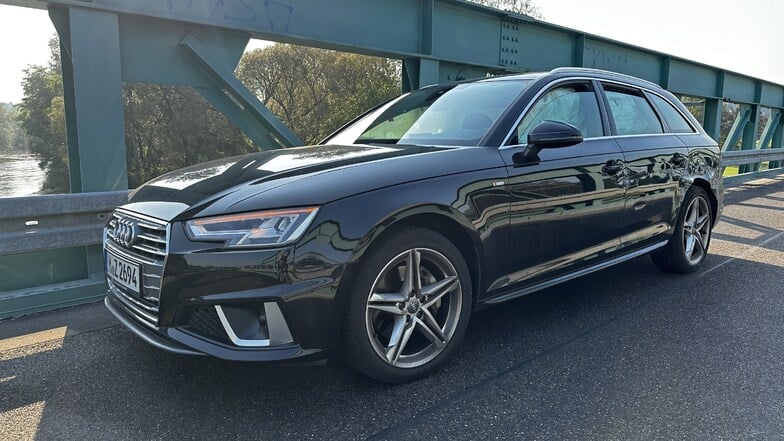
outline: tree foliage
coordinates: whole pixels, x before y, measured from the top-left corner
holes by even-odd
[[[274,113],[307,143],[317,142],[361,112],[399,93],[400,69],[395,62],[384,59],[288,45],[276,45],[244,54],[238,69],[239,77]],[[257,147],[192,88],[139,84],[126,84],[123,89],[129,186],[133,188],[152,178],[168,171],[208,160],[256,151]],[[47,66],[33,66],[26,70],[23,81],[24,99],[18,106],[18,121],[28,137],[31,150],[40,157],[40,166],[47,171],[43,193],[69,192],[69,177],[59,43],[54,37],[51,42],[51,59]]]
[[[10,103],[0,103],[0,153],[8,154],[9,153],[13,153],[20,149],[21,146],[17,144],[18,125],[15,117],[17,112],[14,105]]]
[[[51,55],[49,64],[45,66],[32,66],[25,70],[22,84],[24,96],[18,107],[17,119],[25,134],[31,152],[37,154],[40,159],[40,165],[46,172],[42,193],[68,192],[70,187],[69,181],[62,85],[59,55],[57,38],[53,38],[50,42]]]
[[[539,7],[535,5],[532,0],[468,0],[476,3],[495,8],[529,16],[538,19],[542,19],[544,18]]]
[[[254,50],[243,57],[238,68],[238,77],[268,107],[307,144],[316,143],[357,115],[373,106],[398,94],[400,90],[400,70],[398,62],[386,59],[284,44],[277,44],[267,48]]]
[[[126,133],[126,151],[128,170],[129,187],[134,188],[149,180],[166,172],[209,160],[252,152],[258,150],[244,135],[192,88],[139,84],[126,84],[124,90]]]

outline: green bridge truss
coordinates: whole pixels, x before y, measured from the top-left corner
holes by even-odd
[[[74,193],[100,192],[127,189],[127,172],[122,92],[123,82],[191,86],[264,150],[298,145],[302,142],[233,75],[248,40],[255,38],[393,58],[403,60],[403,89],[407,91],[429,84],[503,73],[541,71],[563,66],[577,66],[617,71],[650,80],[677,94],[704,99],[704,128],[717,140],[720,134],[723,101],[741,104],[741,109],[723,147],[733,149],[738,142],[746,150],[782,147],[784,86],[733,72],[459,0],[0,0],[4,4],[47,10],[60,36],[71,187]],[[0,318],[81,301],[102,295],[100,246],[88,245],[0,255]],[[757,137],[760,108],[769,108],[771,113],[759,141]],[[754,171],[756,166],[746,166],[741,171]]]

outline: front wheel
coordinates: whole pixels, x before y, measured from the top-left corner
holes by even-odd
[[[694,186],[688,190],[676,223],[675,232],[666,246],[650,255],[657,266],[666,271],[681,273],[689,273],[694,271],[705,259],[710,241],[712,229],[712,215],[711,206],[706,191],[700,187]]]
[[[390,383],[408,382],[426,375],[442,365],[459,343],[466,329],[472,304],[470,279],[468,269],[462,256],[456,247],[443,236],[431,230],[411,227],[395,232],[376,243],[363,260],[352,285],[344,334],[347,361],[355,369],[375,379]]]

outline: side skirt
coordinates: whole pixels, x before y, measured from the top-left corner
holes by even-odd
[[[499,303],[548,288],[559,284],[612,266],[652,252],[666,245],[669,241],[663,241],[615,258],[604,261],[592,266],[552,279],[522,288],[522,289],[494,297],[482,302],[489,305]]]

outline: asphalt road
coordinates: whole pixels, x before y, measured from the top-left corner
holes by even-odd
[[[729,189],[723,222],[716,228],[710,255],[700,272],[686,276],[660,273],[646,257],[475,314],[463,345],[445,371],[413,384],[390,387],[364,379],[338,364],[309,368],[271,367],[173,355],[149,347],[112,320],[99,303],[0,323],[0,439],[279,439],[660,439],[713,440],[784,439],[784,174],[764,185],[749,184]]]

